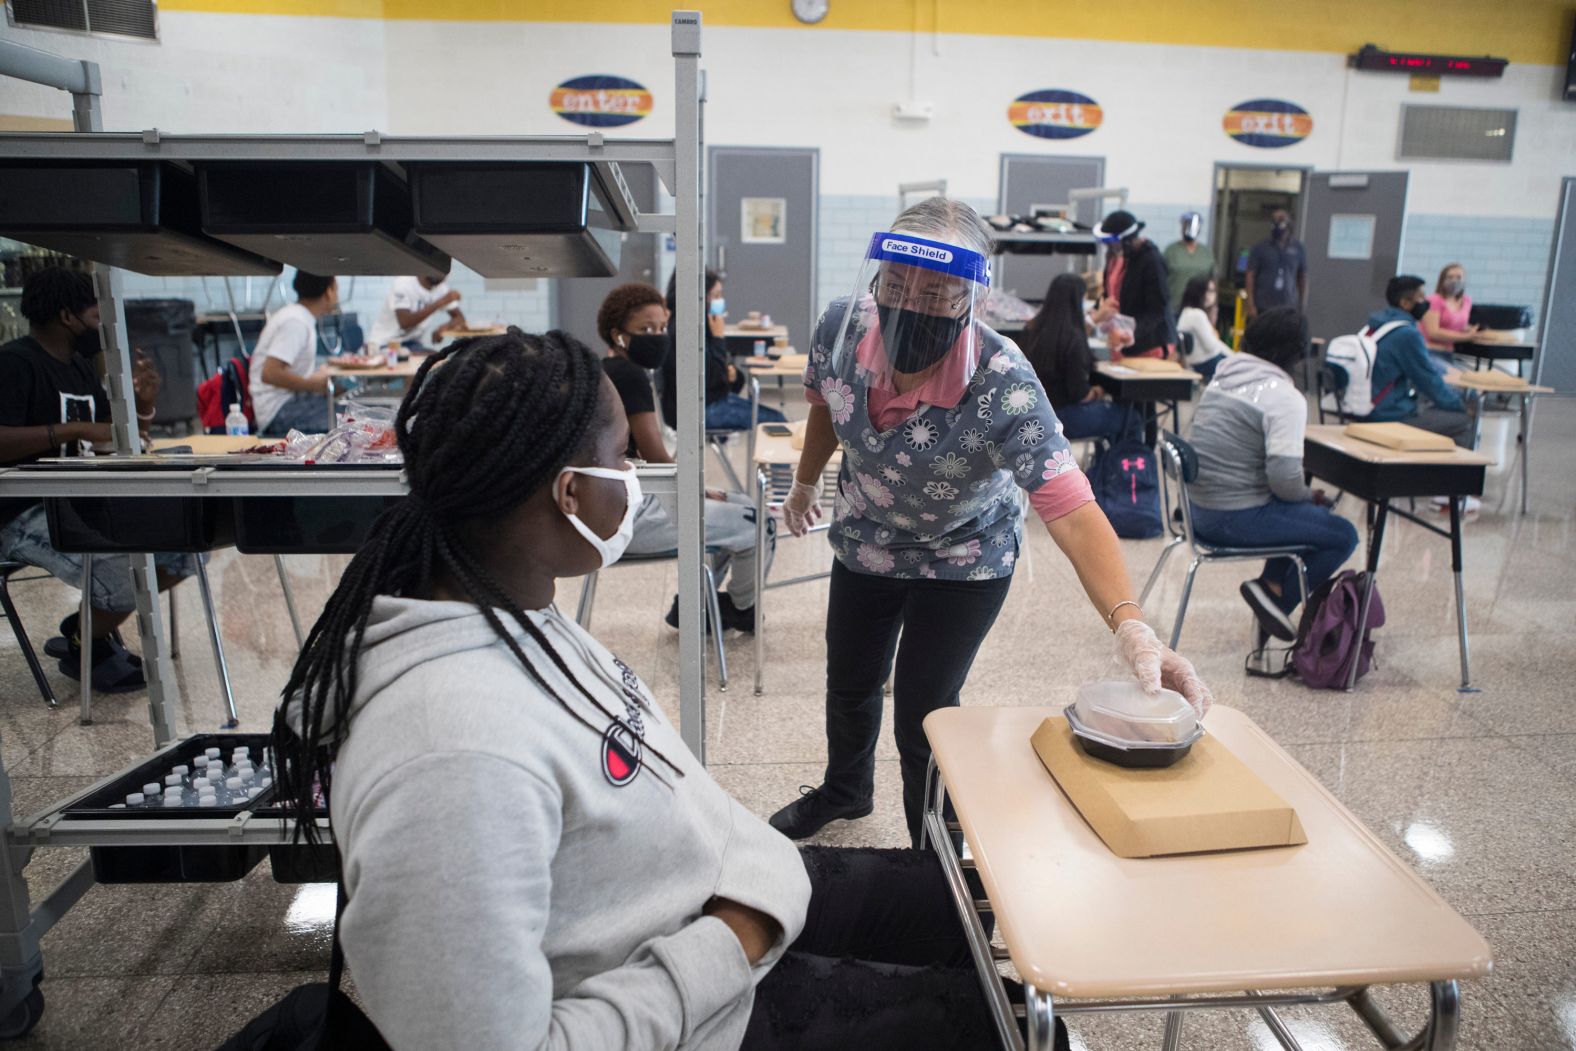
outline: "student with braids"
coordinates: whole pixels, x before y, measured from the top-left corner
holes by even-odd
[[[553,607],[555,581],[611,563],[623,549],[640,486],[624,459],[629,430],[612,383],[587,348],[559,332],[534,337],[512,329],[508,335],[462,341],[422,365],[395,421],[412,494],[381,517],[315,624],[288,683],[274,738],[283,762],[280,785],[297,816],[310,817],[314,780],[328,797],[349,900],[339,926],[344,950],[370,1017],[393,1048],[678,1049],[697,1051],[994,1047],[989,1018],[938,867],[919,852],[817,849],[803,852],[729,797],[688,751],[636,673]]]
[[[609,350],[602,363],[618,394],[631,431],[629,455],[653,463],[675,463],[663,440],[648,372],[662,364],[669,351],[668,321],[669,309],[655,286],[631,282],[613,289],[600,307],[597,320],[600,337]],[[705,535],[716,580],[728,573],[726,589],[717,593],[724,627],[750,633],[754,631],[756,514],[753,502],[746,494],[707,490],[705,506]],[[629,552],[636,555],[662,555],[676,551],[678,525],[668,508],[653,498],[647,498],[638,510]],[[768,520],[767,568],[774,552],[776,521]],[[677,597],[664,618],[671,627],[679,627]]]

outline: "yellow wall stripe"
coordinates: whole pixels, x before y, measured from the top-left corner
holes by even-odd
[[[1465,0],[1312,0],[1302,4],[1264,3],[1260,0],[1108,0],[1104,3],[1047,5],[1041,0],[999,0],[983,5],[965,0],[830,0],[830,14],[817,28],[902,32],[938,30],[947,33],[1346,53],[1370,41],[1399,50],[1472,55],[1491,54],[1519,63],[1564,65],[1572,32],[1570,0],[1510,0],[1510,4]],[[310,0],[161,0],[160,10],[250,14],[437,21],[584,22],[663,25],[682,0]],[[787,0],[708,0],[701,4],[707,26],[798,28]]]

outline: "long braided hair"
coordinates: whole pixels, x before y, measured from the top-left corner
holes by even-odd
[[[466,520],[498,515],[522,504],[595,440],[609,416],[599,408],[603,370],[589,349],[561,330],[536,337],[511,327],[505,335],[460,341],[421,364],[398,411],[394,425],[411,493],[376,520],[309,634],[286,685],[273,730],[279,796],[296,817],[297,836],[316,843],[315,786],[328,795],[334,755],[347,734],[358,681],[359,654],[376,595],[425,595],[439,574],[474,602],[494,631],[543,690],[600,737],[603,731],[555,692],[498,615],[505,612],[589,703],[611,718],[617,718],[583,686],[536,625],[501,588],[462,539],[458,526]],[[673,763],[647,744],[641,749],[681,776]],[[296,707],[300,728],[291,727],[290,708]]]

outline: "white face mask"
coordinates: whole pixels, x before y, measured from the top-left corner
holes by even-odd
[[[622,471],[608,468],[588,467],[564,467],[559,476],[560,482],[564,474],[575,473],[591,477],[621,481],[625,485],[627,502],[621,522],[613,535],[607,538],[600,537],[575,514],[566,514],[566,518],[579,534],[596,549],[602,561],[602,568],[607,568],[619,560],[631,542],[636,515],[643,498],[638,476],[634,467]]]

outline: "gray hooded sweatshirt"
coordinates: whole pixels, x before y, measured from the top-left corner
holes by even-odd
[[[1198,475],[1189,488],[1192,503],[1213,510],[1239,510],[1267,505],[1273,500],[1303,502],[1312,498],[1303,476],[1303,452],[1308,408],[1305,398],[1286,371],[1247,352],[1230,356],[1221,362],[1199,402],[1188,435],[1198,457]]]
[[[599,702],[591,704],[516,625],[516,639],[565,705],[544,693],[472,605],[378,597],[367,629],[350,732],[337,758],[331,806],[350,898],[340,927],[346,958],[373,1021],[395,1049],[671,1049],[731,1051],[739,1046],[751,1011],[754,987],[802,929],[810,885],[796,847],[725,793],[691,755],[632,671],[554,608],[530,614],[570,670]],[[700,910],[715,895],[749,905],[775,918],[785,933],[768,955],[752,968],[730,928]],[[631,764],[638,737],[648,765]],[[683,777],[651,754],[653,747],[676,764]],[[603,735],[621,720],[613,745]]]

